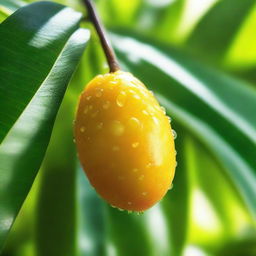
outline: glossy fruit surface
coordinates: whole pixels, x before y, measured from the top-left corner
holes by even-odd
[[[129,73],[120,71],[95,77],[87,86],[81,95],[77,112],[75,123],[75,137],[79,158],[87,176],[92,185],[101,196],[113,206],[132,211],[143,211],[152,206],[163,197],[171,186],[174,175],[176,163],[175,155],[174,140],[169,120],[153,95],[141,82]]]

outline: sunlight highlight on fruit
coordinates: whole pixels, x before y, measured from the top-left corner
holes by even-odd
[[[130,211],[143,211],[149,208],[162,199],[170,187],[174,176],[176,161],[174,142],[174,135],[172,131],[169,119],[165,114],[165,110],[160,106],[155,98],[139,80],[129,73],[120,71],[116,72],[97,76],[89,83],[81,95],[75,122],[75,137],[79,158],[89,180],[92,185],[100,195],[103,198],[113,206]]]

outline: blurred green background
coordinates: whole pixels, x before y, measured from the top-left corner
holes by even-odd
[[[86,83],[96,75],[108,71],[105,58],[98,39],[92,27],[85,18],[80,26],[92,29],[92,35],[78,67],[69,85],[57,117],[48,149],[41,168],[10,232],[2,256],[172,256],[256,256],[256,203],[255,199],[256,147],[256,1],[248,0],[96,0],[95,4],[124,70],[130,71],[144,82],[153,91],[172,119],[172,125],[178,135],[176,140],[177,160],[178,164],[172,188],[161,202],[141,215],[132,214],[112,208],[99,198],[88,182],[78,162],[73,141],[72,126],[75,110],[79,95]],[[18,7],[26,3],[13,0],[0,0],[0,17],[2,21]],[[72,7],[86,15],[86,11],[81,2],[74,0],[60,0],[56,2]]]

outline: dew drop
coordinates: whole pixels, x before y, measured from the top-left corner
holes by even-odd
[[[145,110],[142,111],[143,114],[148,116],[150,114]]]
[[[177,134],[175,130],[172,129],[172,134],[174,139],[178,138],[177,137]]]
[[[147,195],[147,192],[142,192],[142,195],[145,196]]]
[[[123,91],[121,91],[117,97],[116,99],[116,103],[119,107],[123,107],[125,105],[126,99],[126,93]]]
[[[129,120],[129,124],[131,127],[131,128],[135,129],[139,129],[141,127],[141,123],[137,118],[133,117],[132,116]]]
[[[173,187],[173,182],[168,189],[169,190],[171,190]]]
[[[170,124],[172,120],[171,121],[171,117],[167,116],[167,118],[169,122]]]
[[[132,142],[132,147],[135,148],[137,148],[139,146],[139,142],[134,142],[133,144]]]
[[[76,141],[74,137],[73,139],[73,143],[76,143]]]
[[[132,203],[130,202],[126,203],[129,205],[132,205]]]
[[[160,107],[164,115],[166,114],[166,109],[162,106]]]
[[[103,105],[103,109],[108,109],[109,108],[111,103],[109,102],[111,101],[106,101]]]
[[[115,85],[119,83],[118,82],[117,80],[113,80],[108,83],[113,84]]]
[[[144,179],[144,175],[140,175],[139,178],[139,180],[143,180]]]
[[[92,96],[90,95],[86,97],[86,100],[89,101],[90,100]]]
[[[124,209],[118,208],[116,208],[120,211],[124,211]]]
[[[112,121],[110,125],[110,129],[111,133],[115,136],[121,136],[124,132],[125,129],[123,124],[119,121],[117,120],[113,120],[115,121]]]
[[[113,208],[118,208],[116,206],[112,205],[110,206]]]
[[[128,214],[132,214],[132,211],[130,210],[127,211]]]
[[[142,99],[141,98],[138,94],[134,94],[133,97],[134,98],[138,100]]]
[[[102,96],[103,92],[103,88],[97,88],[95,95],[95,96],[99,98],[100,97]]]
[[[85,131],[85,127],[83,125],[81,128],[80,126],[80,131],[83,133]]]
[[[151,90],[149,90],[149,93],[153,96],[154,96],[154,92]]]
[[[158,117],[157,119],[154,115],[153,117],[153,120],[156,125],[159,125],[159,122]]]
[[[131,88],[130,90],[129,88],[129,92],[134,95],[135,94],[137,93],[133,90]]]

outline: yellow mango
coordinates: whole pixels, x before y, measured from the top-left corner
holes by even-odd
[[[131,211],[143,211],[149,208],[162,199],[170,187],[174,177],[176,162],[174,139],[169,119],[151,92],[146,88],[144,84],[137,79],[132,74],[122,71],[97,76],[89,83],[81,94],[75,121],[75,139],[79,158],[85,172],[89,180],[92,185],[103,199],[113,206]]]

